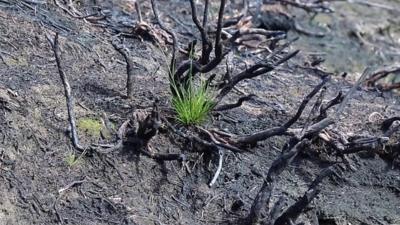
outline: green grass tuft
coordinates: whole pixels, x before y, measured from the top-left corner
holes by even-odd
[[[187,85],[178,85],[171,80],[171,86],[173,94],[172,100],[172,104],[177,116],[178,121],[185,125],[196,125],[200,124],[204,122],[215,105],[215,100],[213,91],[203,80],[198,87],[193,82],[191,77],[190,77]]]

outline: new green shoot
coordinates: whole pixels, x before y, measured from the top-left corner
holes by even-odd
[[[171,81],[171,87],[173,90],[172,104],[175,111],[177,115],[177,119],[184,125],[195,125],[200,124],[205,121],[207,117],[215,105],[213,89],[209,87],[205,81],[200,82],[199,86],[196,86],[192,80],[190,76],[187,85],[178,85],[173,81]]]

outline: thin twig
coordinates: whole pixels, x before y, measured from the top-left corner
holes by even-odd
[[[201,64],[205,64],[208,63],[210,54],[212,49],[212,45],[208,37],[207,32],[204,27],[205,26],[200,24],[200,22],[197,17],[197,13],[196,6],[194,0],[189,0],[191,7],[191,11],[192,19],[195,24],[201,35],[202,43],[202,55],[200,60]],[[207,21],[207,16],[208,4],[208,0],[205,7],[204,12],[205,17],[203,19],[203,24]]]
[[[304,98],[297,111],[295,115],[287,122],[281,126],[277,127],[270,128],[256,133],[244,136],[238,137],[236,141],[237,143],[244,144],[254,144],[258,142],[259,141],[265,140],[273,136],[285,134],[288,129],[289,128],[299,119],[303,112],[307,104],[308,104],[312,97],[316,95],[320,90],[329,80],[328,76],[319,84]],[[314,129],[314,127],[311,128]]]
[[[159,17],[158,10],[155,0],[151,0],[152,9],[156,20],[160,27],[162,29],[169,34],[172,38],[173,43],[172,50],[172,56],[170,66],[170,73],[173,74],[175,69],[176,54],[177,44],[177,39],[175,33],[168,29],[160,19]]]
[[[304,211],[311,202],[317,195],[319,191],[318,185],[322,182],[324,178],[328,177],[335,173],[334,171],[335,167],[336,166],[333,166],[323,170],[314,180],[311,184],[309,188],[302,197],[284,211],[281,215],[281,216],[277,218],[273,224],[276,225],[290,225],[289,221],[295,221],[299,217],[300,213]]]
[[[258,224],[261,218],[261,214],[263,210],[268,211],[267,206],[271,196],[275,181],[278,177],[284,170],[293,160],[297,155],[305,146],[309,145],[309,141],[306,139],[296,144],[291,150],[285,153],[275,160],[274,161],[268,171],[267,176],[263,183],[262,187],[256,196],[251,208],[250,213],[247,218],[250,224]]]
[[[128,51],[125,49],[123,45],[116,42],[116,39],[113,39],[111,43],[115,50],[119,52],[124,58],[126,62],[127,77],[126,82],[127,97],[130,99],[133,98],[133,85],[134,71],[135,65],[133,61],[129,55]]]
[[[220,148],[218,150],[218,154],[219,158],[218,165],[217,169],[213,177],[213,178],[209,184],[209,187],[212,187],[215,183],[221,172],[222,168],[224,152],[224,150]]]
[[[66,75],[65,74],[63,67],[61,63],[61,57],[58,38],[59,34],[57,33],[56,33],[53,41],[49,36],[46,36],[52,48],[53,52],[55,56],[57,66],[60,78],[63,84],[67,107],[69,121],[70,125],[72,142],[73,142],[73,146],[77,149],[81,151],[85,150],[83,149],[85,148],[80,145],[78,134],[77,133],[75,116],[74,109],[74,99],[72,93],[71,88]]]
[[[74,181],[68,184],[64,187],[58,190],[58,193],[61,194],[67,190],[77,185],[79,185],[87,181],[85,180],[87,179],[84,179],[80,180]]]
[[[236,103],[222,105],[215,108],[214,111],[224,111],[239,107],[243,104],[243,102],[251,100],[255,95],[254,94],[250,94],[250,95],[245,96],[238,99]]]
[[[135,3],[135,8],[138,15],[138,19],[139,23],[142,23],[143,21],[141,13],[140,1],[139,3],[140,0],[136,0]]]

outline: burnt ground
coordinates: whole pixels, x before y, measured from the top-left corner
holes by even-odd
[[[161,108],[170,107],[167,73],[168,48],[146,39],[126,38],[125,42],[136,65],[135,72],[134,97],[131,101],[124,98],[126,73],[125,61],[109,43],[114,31],[77,18],[73,18],[51,3],[29,3],[25,1],[0,1],[0,157],[0,224],[221,224],[234,223],[248,214],[252,203],[263,181],[263,177],[288,137],[275,137],[261,142],[248,153],[240,154],[227,151],[224,159],[222,172],[214,187],[207,186],[215,171],[217,162],[215,155],[184,140],[168,130],[162,130],[150,143],[160,153],[184,153],[189,158],[183,162],[172,161],[160,162],[139,154],[130,146],[111,154],[86,153],[75,164],[67,163],[71,154],[79,155],[72,146],[68,133],[67,113],[62,88],[53,54],[45,35],[60,32],[62,59],[76,99],[75,111],[78,119],[109,120],[116,128],[137,109],[150,108],[155,96],[161,99]],[[400,168],[390,160],[373,154],[360,154],[349,155],[352,170],[348,169],[340,177],[327,178],[321,185],[321,192],[309,207],[306,216],[316,216],[320,225],[341,224],[400,224]],[[211,119],[204,125],[237,134],[251,133],[286,122],[296,111],[303,97],[321,80],[310,71],[300,69],[295,65],[303,64],[308,56],[300,54],[296,58],[270,73],[242,82],[237,86],[240,92],[256,94],[257,98]],[[346,134],[378,135],[381,119],[399,115],[399,96],[362,88],[356,91],[334,128]],[[313,154],[303,154],[281,175],[273,195],[287,197],[286,205],[292,204],[302,194],[319,171],[331,164],[335,157]],[[347,78],[335,76],[327,87],[327,99],[334,97],[339,90],[348,91],[354,84],[354,75]],[[111,141],[107,134],[97,135],[81,129],[78,134],[84,144]],[[182,5],[183,1],[161,1],[164,5],[162,13]],[[176,11],[178,17],[186,23],[188,6]],[[243,61],[254,59],[238,54],[234,58],[238,69]],[[150,21],[149,4],[143,4],[144,17]],[[299,128],[306,120],[308,109],[296,124]],[[315,143],[310,151],[329,147]],[[234,101],[236,93],[230,95],[226,101]]]

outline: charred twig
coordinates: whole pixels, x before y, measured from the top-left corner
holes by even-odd
[[[289,127],[291,127],[300,117],[306,106],[309,102],[313,96],[315,96],[326,83],[330,79],[326,78],[323,81],[315,87],[303,100],[298,109],[295,115],[287,122],[281,126],[272,128],[253,134],[239,137],[235,142],[241,144],[253,144],[253,145],[259,141],[261,141],[277,135],[281,135],[285,134]]]
[[[191,10],[192,19],[195,24],[201,35],[202,43],[202,55],[200,61],[200,63],[204,65],[205,64],[209,62],[209,58],[212,50],[212,44],[208,37],[207,32],[205,28],[207,20],[208,8],[208,0],[206,1],[205,6],[203,20],[203,25],[201,24],[197,17],[197,12],[194,0],[190,0]]]
[[[395,82],[397,83],[387,84],[382,84],[380,89],[383,91],[388,91],[396,89],[400,89],[400,82]]]
[[[127,128],[130,122],[130,120],[128,119],[122,124],[118,130],[117,135],[117,139],[116,144],[112,145],[93,145],[93,147],[96,151],[97,152],[104,154],[107,154],[113,152],[122,148],[125,135],[127,131]]]
[[[343,101],[344,97],[342,92],[340,91],[336,97],[331,100],[327,103],[321,106],[320,109],[319,116],[315,119],[319,120],[323,120],[322,119],[327,117],[327,110],[336,105],[341,103]]]
[[[383,131],[388,131],[392,125],[395,121],[400,121],[400,117],[396,116],[398,117],[393,117],[385,120],[382,122],[381,129]]]
[[[285,200],[284,196],[280,196],[280,197],[277,202],[273,205],[273,207],[270,211],[269,215],[270,219],[271,222],[276,220],[281,214],[284,206]]]
[[[214,145],[230,150],[234,152],[236,152],[240,153],[244,152],[244,151],[228,143],[227,141],[222,139],[223,138],[218,138],[218,136],[213,134],[209,131],[201,127],[197,126],[198,129],[208,135]]]
[[[112,42],[113,47],[123,56],[126,62],[127,78],[126,82],[127,96],[129,99],[133,98],[133,87],[134,71],[135,65],[132,59],[129,55],[128,51],[126,50],[122,44],[117,43],[115,39]]]
[[[157,7],[155,0],[151,0],[151,2],[153,13],[157,22],[161,29],[162,29],[169,34],[172,38],[173,45],[172,48],[172,56],[170,66],[170,74],[173,74],[175,69],[176,59],[177,41],[176,35],[164,25],[164,23],[160,20]]]
[[[147,146],[148,142],[157,134],[159,129],[161,125],[161,119],[159,113],[158,104],[158,100],[156,100],[153,105],[153,108],[150,114],[146,116],[147,117],[143,120],[139,120],[141,119],[137,118],[138,126],[137,130],[135,131],[135,135],[143,141],[143,146]]]
[[[198,18],[196,6],[194,0],[189,0],[190,3],[192,19],[201,36],[202,46],[201,57],[197,60],[190,58],[177,63],[176,60],[175,52],[177,48],[176,38],[173,38],[174,46],[172,52],[172,58],[170,66],[170,82],[174,82],[174,89],[186,88],[189,79],[193,79],[197,73],[207,73],[215,69],[221,62],[225,56],[229,53],[230,49],[224,51],[223,47],[223,43],[221,39],[223,24],[224,11],[226,2],[226,0],[221,0],[218,13],[217,26],[215,32],[215,38],[214,47],[208,35],[206,25],[208,16],[209,0],[205,1],[202,24]],[[221,82],[218,86],[216,101],[218,104],[223,97],[227,95],[239,82],[246,79],[250,79],[273,70],[281,64],[287,61],[298,53],[299,51],[292,52],[282,57],[278,57],[279,54],[295,40],[293,40],[278,48],[263,60],[255,65],[241,72],[234,76],[226,82]],[[234,33],[228,41],[233,41],[244,35],[251,34],[259,34],[269,36],[274,36],[284,34],[281,32],[271,32],[256,28],[254,29],[242,29]],[[153,11],[157,21],[162,29],[167,30],[160,20],[157,8],[155,4],[155,0],[152,0]],[[210,55],[214,49],[214,58],[210,59]],[[169,31],[168,32],[173,36],[173,32]],[[173,89],[171,93],[176,94]],[[225,109],[225,106],[220,108],[221,109]],[[191,46],[189,49],[193,49]]]
[[[263,210],[268,211],[267,207],[274,187],[275,182],[278,177],[284,170],[293,160],[297,155],[305,146],[309,145],[309,141],[305,139],[297,144],[289,151],[285,153],[275,160],[274,161],[269,169],[266,177],[263,184],[254,201],[251,207],[250,213],[247,218],[248,224],[258,224],[261,219],[261,214]]]
[[[309,127],[304,133],[301,137],[297,138],[296,137],[289,140],[285,146],[290,146],[288,151],[283,151],[283,154],[274,161],[269,169],[265,180],[262,187],[258,193],[254,201],[249,215],[247,219],[250,224],[258,224],[261,219],[261,212],[264,210],[268,211],[267,205],[270,200],[272,191],[277,178],[282,172],[294,159],[305,147],[310,145],[310,140],[314,138],[320,131],[328,126],[333,123],[333,119],[327,118]],[[308,204],[305,200],[309,200],[313,198],[316,193],[312,192],[313,194],[306,193],[305,198],[301,202],[301,204]],[[297,212],[298,206],[290,210],[289,213]],[[281,216],[277,220],[281,219],[282,220],[287,217]]]
[[[286,123],[283,126],[287,128],[293,125],[300,117],[305,108],[309,102],[324,86],[330,79],[330,77],[325,77],[320,84],[317,85],[304,99],[300,105],[295,115]]]
[[[214,111],[224,111],[229,110],[234,108],[239,107],[243,104],[243,102],[251,100],[255,95],[254,94],[250,94],[250,95],[245,96],[238,99],[236,103],[222,105],[215,108]]]
[[[69,122],[71,133],[71,137],[73,145],[77,150],[83,151],[84,149],[85,148],[80,145],[79,138],[77,132],[76,126],[76,122],[74,110],[74,99],[72,93],[71,87],[69,83],[63,67],[61,63],[61,55],[59,47],[59,43],[58,39],[59,35],[60,34],[56,33],[53,41],[51,38],[47,36],[46,36],[52,48],[55,58],[58,70],[58,72],[64,88],[64,94],[66,99],[67,107]]]
[[[345,155],[354,154],[361,152],[367,152],[373,154],[378,154],[383,158],[387,158],[394,161],[400,153],[400,147],[399,143],[390,144],[390,136],[384,136],[378,137],[374,136],[370,137],[358,137],[354,136],[349,138],[349,140],[345,139],[344,140],[330,137],[329,136],[319,135],[320,139],[325,142],[336,151],[337,156],[343,158],[345,163],[346,163]]]
[[[140,3],[139,1],[141,0],[136,0],[135,3],[135,8],[138,15],[138,19],[139,23],[142,23],[143,21],[141,11]]]
[[[304,132],[306,128],[307,129],[312,122],[312,118],[316,115],[317,111],[321,109],[321,105],[323,100],[326,93],[326,87],[323,87],[311,110],[305,124],[303,128],[303,130]]]
[[[167,119],[163,118],[162,117],[162,121],[167,125],[167,127],[175,133],[183,138],[193,142],[196,142],[206,147],[208,147],[212,149],[217,149],[217,146],[214,144],[210,142],[204,140],[196,136],[186,134],[174,127]]]
[[[64,187],[58,190],[58,193],[61,194],[67,190],[73,187],[81,184],[87,181],[85,180],[87,179],[83,179],[81,180],[77,180],[70,183]]]
[[[370,73],[371,68],[367,67],[363,72],[362,74],[353,86],[344,97],[336,112],[335,117],[337,119],[339,119],[341,114],[343,113],[343,110],[345,106],[360,85],[369,77],[371,72]]]
[[[258,34],[263,35],[267,37],[277,37],[282,36],[283,39],[286,35],[286,33],[282,31],[271,31],[260,28],[251,28],[249,29],[240,29],[235,32],[229,40],[231,42],[235,42],[239,37],[247,35],[251,35]]]
[[[204,6],[203,17],[202,25],[203,27],[206,31],[207,33],[207,28],[208,14],[209,4],[209,0],[205,0]]]
[[[333,119],[329,117],[319,121],[308,127],[300,138],[301,139],[307,138],[311,139],[311,137],[316,135],[320,133],[322,130],[335,123],[334,119]]]
[[[335,11],[322,3],[325,1],[318,1],[310,3],[302,3],[298,1],[284,0],[276,0],[279,2],[290,5],[295,7],[300,8],[308,12],[313,12],[317,13],[321,12],[326,13],[331,13]]]
[[[389,137],[370,137],[372,138],[365,139],[361,142],[358,140],[348,143],[345,149],[339,153],[341,155],[352,154],[364,151],[375,152],[376,152],[380,149],[383,149],[383,146],[389,141]]]
[[[318,185],[322,182],[324,178],[331,176],[334,172],[334,166],[333,166],[322,171],[314,180],[305,194],[292,205],[285,210],[281,215],[281,216],[277,218],[273,224],[276,225],[290,225],[290,221],[296,221],[297,219],[300,215],[306,208],[316,196],[319,192],[319,190]]]
[[[191,59],[181,62],[174,73],[173,78],[176,83],[180,85],[185,83],[189,77],[184,77],[185,73],[190,70],[190,75],[193,76],[199,72],[204,73],[209,72],[217,67],[227,53],[223,53],[223,49],[221,41],[221,37],[223,17],[226,0],[220,0],[220,6],[218,16],[217,27],[214,48],[214,55],[215,55],[214,59],[203,65],[201,60],[199,61],[194,61]],[[202,42],[204,47],[204,43],[207,43],[207,40],[203,39]],[[207,56],[208,54],[207,52],[201,55]],[[201,24],[198,22],[199,26]],[[196,21],[193,22],[197,23]]]
[[[368,87],[369,86],[374,86],[377,81],[384,78],[385,77],[392,73],[400,72],[400,65],[395,65],[390,67],[384,68],[383,68],[372,73],[370,78],[365,81]]]
[[[230,81],[222,86],[220,91],[217,97],[217,101],[219,101],[225,96],[233,89],[235,85],[244,80],[253,78],[271,71],[281,64],[287,61],[293,57],[298,54],[299,51],[297,50],[283,57],[283,58],[272,64],[267,62],[262,62],[251,67],[232,77]]]
[[[208,135],[211,140],[211,142],[204,140],[197,136],[186,134],[173,126],[167,119],[163,118],[162,117],[162,121],[166,124],[168,128],[178,135],[187,140],[191,142],[195,142],[203,146],[208,148],[213,151],[217,151],[220,148],[222,148],[230,150],[230,151],[242,153],[244,151],[223,141],[219,141],[212,133],[203,128],[199,127],[197,127],[199,130]]]
[[[346,95],[344,99],[339,101],[341,95],[327,104],[330,107],[325,107],[323,111],[339,102],[341,102],[334,117],[321,117],[310,126],[307,125],[299,135],[292,138],[285,144],[282,155],[273,162],[269,170],[266,178],[261,189],[258,193],[254,201],[249,215],[247,218],[248,224],[259,224],[261,217],[261,213],[264,209],[268,212],[269,203],[276,178],[304,147],[310,144],[310,140],[320,137],[320,132],[335,122],[335,119],[339,119],[345,105],[349,100],[354,92],[369,74],[367,68],[363,74]],[[318,192],[317,186],[323,178],[330,174],[332,172],[326,171],[317,177],[303,197],[298,200],[295,204],[290,207],[275,221],[270,221],[275,225],[288,225],[295,221],[299,215],[311,201],[315,197]],[[341,146],[336,148],[343,154],[347,154],[351,152],[357,151],[366,147],[372,148],[377,145],[381,145],[387,141],[387,138],[374,138],[370,139],[360,139],[351,143],[356,145],[346,150]],[[290,120],[285,125],[292,125],[300,116],[303,109],[309,100],[314,95],[319,91],[314,91],[308,95],[299,108],[298,113]],[[333,140],[328,140],[331,144],[335,144]],[[270,219],[271,214],[266,216]],[[369,144],[374,143],[372,146]]]

